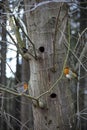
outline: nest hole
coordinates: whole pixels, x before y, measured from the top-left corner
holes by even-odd
[[[40,48],[39,46],[39,50],[42,54],[45,50],[45,49],[42,45]]]
[[[52,98],[56,98],[57,97],[56,93],[53,93],[49,96]]]

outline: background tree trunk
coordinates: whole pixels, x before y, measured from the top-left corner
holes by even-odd
[[[4,43],[1,41],[6,41],[6,30],[5,32],[6,24],[6,19],[7,17],[0,13],[0,19],[2,22],[3,24],[4,22],[4,28],[0,26],[0,83],[4,85],[6,85],[6,62],[5,64],[6,60],[6,55],[7,47],[6,42]],[[4,110],[6,106],[6,101],[4,99],[5,92],[1,92],[2,94],[2,96],[0,98],[0,105],[1,113],[0,120],[1,126],[0,124],[0,129],[4,129],[3,130],[7,128],[7,125],[5,121],[4,120]],[[1,5],[2,4],[3,4],[4,1],[6,4],[6,0],[2,1],[2,0],[0,2],[0,8],[0,12],[4,13],[5,11],[4,7],[2,6]]]
[[[23,124],[21,129],[26,130],[26,127],[25,126],[29,127],[28,128],[33,130],[33,120],[32,105],[32,101],[27,98],[24,96],[22,96],[21,99],[21,120],[22,124]],[[29,60],[24,60],[26,59],[22,58],[22,82],[24,82],[28,84],[28,83],[30,79],[30,65]],[[25,24],[26,22],[26,18],[24,15],[24,19],[23,20]],[[27,42],[25,41],[27,40],[23,39],[25,43]],[[26,92],[29,94],[29,91]],[[24,34],[23,37],[24,38],[25,38]]]
[[[82,32],[86,27],[87,29],[87,14],[85,10],[83,8],[86,8],[87,7],[87,3],[84,3],[87,1],[83,0],[80,0],[81,4],[80,2],[80,5],[82,8],[80,8],[80,33],[82,33]],[[80,110],[81,110],[87,107],[87,92],[86,94],[87,88],[87,77],[85,77],[81,79],[80,83],[80,87],[82,90],[83,92],[84,90],[84,94],[82,95],[81,96],[82,101],[81,99],[80,102]],[[87,51],[86,53],[87,50],[85,45],[87,44],[86,40],[87,38],[86,33],[87,35],[87,30],[81,38],[80,43],[81,48],[80,46],[80,50],[85,48],[86,50],[84,54],[82,61],[85,67],[87,68],[87,62],[83,62],[87,59],[84,57],[85,55],[87,58]],[[81,118],[80,126],[81,124],[81,129],[84,130],[86,130],[87,129],[87,125],[86,120],[82,119]],[[85,71],[82,67],[81,65],[81,76],[82,76],[86,75],[87,71],[86,73]],[[83,112],[87,113],[87,110],[86,110]],[[87,117],[87,116],[85,116],[86,119]],[[84,117],[84,115],[82,116]]]
[[[21,99],[21,121],[23,125],[22,128],[24,130],[26,130],[26,127],[25,126],[29,127],[28,128],[33,130],[33,118],[32,107],[32,103],[30,99],[29,101],[29,98],[24,97],[26,96],[22,96]],[[30,72],[29,61],[26,61],[24,58],[22,61],[22,82],[24,82],[28,83],[28,82],[30,78]]]

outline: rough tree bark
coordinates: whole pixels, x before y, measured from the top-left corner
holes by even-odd
[[[23,96],[21,98],[21,120],[22,124],[24,124],[21,129],[26,130],[26,127],[25,126],[29,127],[28,128],[33,130],[33,119],[32,108],[32,104],[31,100],[30,100],[27,98]],[[30,76],[30,72],[29,61],[27,61],[24,59],[23,58],[22,65],[22,82],[24,82],[28,83]]]
[[[63,44],[64,40],[64,38],[61,32],[61,31],[64,33],[66,29],[67,21],[67,13],[68,9],[66,5],[61,3],[52,3],[39,7],[32,11],[26,13],[27,24],[28,28],[28,34],[31,39],[34,43],[35,44],[36,52],[38,57],[36,61],[33,57],[31,57],[30,64],[30,84],[31,88],[30,93],[32,96],[37,97],[43,93],[49,90],[51,87],[60,76],[62,71],[65,58],[66,54],[66,50]],[[33,107],[34,125],[34,130],[62,130],[68,130],[73,129],[72,120],[73,110],[73,106],[71,94],[69,90],[69,82],[63,77],[55,86],[49,93],[45,94],[42,96],[40,96],[39,100],[45,104],[43,105],[45,105],[43,109],[36,104],[34,103]],[[36,1],[26,0],[25,1],[25,5],[33,5]],[[32,54],[33,53],[31,45],[30,48],[29,48]],[[29,10],[28,6],[25,6],[27,11],[28,10]]]
[[[29,127],[28,128],[33,130],[33,119],[32,108],[32,104],[31,100],[30,100],[27,98],[23,96],[21,98],[21,120],[22,124],[25,124],[23,125],[22,125],[21,129],[26,130],[26,127],[25,126]],[[24,60],[26,59],[22,58],[22,82],[24,82],[28,84],[28,82],[30,79],[30,65],[29,60]],[[26,24],[26,18],[25,15],[23,20]],[[25,43],[27,42],[25,41],[27,40],[23,39]],[[25,38],[25,36],[22,37]]]
[[[84,95],[81,95],[81,99],[83,100],[80,100],[80,110],[81,110],[87,107],[87,101],[86,97],[87,97],[85,93],[86,90],[87,92],[87,77],[83,77],[85,78],[81,79],[80,83],[80,87],[82,90],[83,91],[84,91]],[[87,35],[87,29],[86,31],[82,37],[81,38],[79,45],[81,45],[81,46],[79,50],[83,49],[82,50],[82,54],[81,52],[80,57],[82,56],[81,60],[84,65],[86,68],[87,70],[87,62],[83,62],[85,61],[85,57],[83,56],[87,56],[87,44],[86,39],[87,41],[86,33]],[[83,30],[87,28],[87,23],[86,18],[87,20],[87,15],[86,11],[81,8],[80,11],[80,32],[81,34]],[[86,130],[87,129],[87,125],[86,120],[82,119],[81,120],[80,124],[81,122],[81,128],[82,130]],[[85,0],[80,0],[80,6],[84,8],[86,8],[87,7],[87,3],[85,3]],[[87,72],[82,68],[82,65],[81,67],[81,75],[79,76],[83,76],[86,75]],[[87,111],[83,111],[86,113]],[[84,87],[84,90],[83,89]]]
[[[6,63],[5,65],[6,59],[6,53],[7,47],[6,43],[1,42],[4,41],[6,41],[6,31],[5,30],[6,26],[4,26],[4,28],[0,26],[0,83],[4,85],[6,85]],[[5,92],[2,92],[2,96],[2,97],[1,96],[0,99],[0,103],[1,101],[0,106],[1,113],[0,120],[0,129],[4,129],[3,130],[7,128],[7,126],[5,122],[4,121],[4,114],[3,113],[6,106],[6,102],[5,102],[4,98],[2,98],[3,96],[4,97]],[[0,21],[2,21],[2,23],[6,24],[6,16],[5,16],[0,13]],[[2,6],[1,6],[3,2],[6,3],[6,0],[2,1],[2,0],[0,2],[0,12],[4,13],[5,11],[4,7]]]

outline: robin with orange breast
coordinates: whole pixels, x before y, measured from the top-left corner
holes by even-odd
[[[69,79],[75,79],[73,78],[78,79],[78,75],[73,71],[72,70],[71,68],[67,67],[65,67],[63,73],[64,71],[64,75]]]

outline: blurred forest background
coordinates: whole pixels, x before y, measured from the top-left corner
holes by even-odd
[[[15,44],[21,38],[25,44],[27,45],[22,47],[24,55],[27,51],[29,46],[28,46],[27,42],[31,42],[33,41],[28,41],[27,37],[24,32],[28,31],[28,20],[26,17],[27,13],[32,12],[34,8],[33,7],[36,2],[37,6],[41,1],[36,0],[32,0],[33,4],[29,5],[27,1],[28,0],[0,0],[0,89],[0,130],[33,130],[34,128],[34,119],[32,109],[32,103],[30,98],[28,98],[28,92],[26,89],[26,93],[21,96],[21,92],[25,91],[23,87],[29,85],[30,75],[30,69],[29,62],[22,53],[20,49],[20,45]],[[72,127],[69,129],[74,130],[87,130],[87,77],[87,0],[72,0],[71,2],[67,2],[68,7],[68,21],[70,28],[70,52],[68,58],[68,64],[73,68],[75,67],[72,62],[76,63],[76,58],[74,59],[73,57],[74,53],[81,62],[80,75],[80,81],[79,90],[73,87],[73,83],[69,81],[71,92],[72,90],[73,104],[75,104],[75,112],[72,117],[75,117],[74,129]],[[12,24],[13,24],[10,18],[11,16],[15,17],[19,17],[19,20],[23,28],[21,28],[19,22],[18,24],[16,20],[16,26],[18,27],[20,35],[20,38],[16,36],[17,31],[12,31]],[[40,51],[43,52],[44,48],[42,47]],[[77,111],[78,104],[79,102],[79,111]],[[68,37],[67,33],[63,35],[67,35],[65,36]],[[41,5],[41,7],[44,6],[46,5]],[[36,9],[40,7],[38,6],[37,7]],[[55,95],[55,94],[53,96],[54,99]],[[78,93],[79,95],[79,100],[78,97]],[[50,22],[54,22],[54,20]],[[59,128],[56,129],[60,130]],[[37,129],[40,130],[42,129]]]

